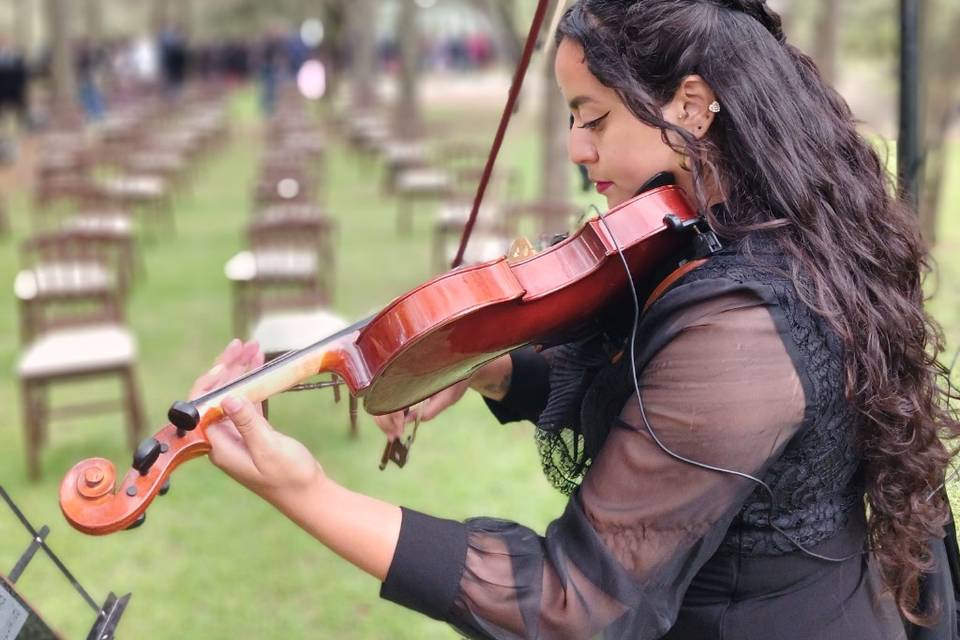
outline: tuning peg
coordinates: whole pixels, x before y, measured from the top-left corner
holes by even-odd
[[[163,484],[157,493],[161,496],[164,496],[169,492],[170,488],[170,479],[168,478]]]
[[[151,467],[158,458],[162,452],[162,448],[160,442],[152,437],[148,437],[140,443],[135,452],[132,466],[142,475],[146,475]]]
[[[135,521],[125,529],[130,530],[140,527],[145,521],[146,517],[146,512],[139,514],[141,515]]]

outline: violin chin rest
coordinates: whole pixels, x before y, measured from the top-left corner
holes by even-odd
[[[189,402],[177,401],[169,408],[167,416],[169,421],[179,429],[186,431],[193,430],[199,424],[200,416],[196,407]]]

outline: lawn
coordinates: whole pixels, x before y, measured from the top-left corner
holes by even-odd
[[[35,525],[50,525],[49,543],[98,602],[110,591],[134,594],[120,629],[120,637],[232,639],[239,638],[451,638],[457,635],[447,627],[377,598],[379,583],[351,567],[202,459],[188,463],[173,476],[171,494],[154,501],[143,528],[99,538],[76,533],[63,519],[57,505],[57,489],[64,472],[83,457],[102,456],[113,460],[123,473],[130,461],[119,414],[54,424],[43,457],[43,481],[26,483],[18,393],[12,374],[18,350],[16,306],[11,292],[0,307],[0,402],[7,410],[0,424],[0,481]],[[346,405],[333,405],[332,394],[320,391],[280,396],[271,403],[271,422],[305,443],[334,478],[352,489],[453,520],[482,514],[517,520],[541,532],[561,511],[565,500],[544,481],[528,425],[499,426],[476,397],[469,397],[435,422],[422,427],[406,469],[376,470],[384,439],[368,417],[362,416],[358,440],[348,439]],[[143,247],[147,276],[137,284],[129,305],[129,320],[139,338],[141,388],[152,428],[160,428],[169,402],[182,397],[197,373],[204,371],[231,336],[230,293],[222,265],[241,245],[241,229],[249,213],[249,184],[261,144],[251,93],[240,93],[233,102],[234,129],[230,145],[199,167],[194,191],[176,206],[177,233]],[[329,210],[340,222],[334,309],[350,319],[359,318],[430,275],[428,208],[423,208],[411,236],[396,236],[394,202],[378,195],[379,167],[364,164],[335,142],[329,160]],[[45,618],[69,638],[84,637],[94,615],[50,562],[38,555],[18,586]],[[954,215],[944,220],[938,256],[943,275],[933,303],[953,346],[960,344],[959,225]],[[535,191],[535,127],[513,127],[502,162],[524,170],[526,191]],[[0,241],[0,282],[12,283],[17,267],[16,245],[29,229],[24,193],[13,194],[13,235]],[[11,567],[30,541],[19,523],[0,505],[0,573]],[[949,202],[960,203],[960,166],[954,161]],[[85,386],[62,395],[66,398],[93,391]],[[492,132],[494,114],[483,114],[481,120]]]

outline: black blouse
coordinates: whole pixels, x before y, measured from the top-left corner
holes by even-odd
[[[810,412],[807,361],[797,357],[775,298],[742,286],[700,287],[701,295],[689,296],[691,284],[672,288],[658,303],[657,321],[643,336],[654,347],[641,364],[638,382],[651,431],[642,419],[635,393],[626,401],[563,514],[541,535],[517,523],[481,517],[458,523],[404,509],[398,547],[380,595],[446,622],[472,638],[589,638],[597,636],[638,639],[747,638],[877,640],[904,637],[892,600],[884,595],[867,555],[857,553],[863,543],[863,504],[842,533],[814,549],[829,557],[845,556],[844,562],[826,562],[798,552],[740,557],[735,549],[721,546],[757,484],[744,477],[697,467],[680,458],[761,478],[805,425]],[[514,352],[512,387],[501,403],[488,403],[499,421],[537,418],[549,392],[549,362],[531,349]]]

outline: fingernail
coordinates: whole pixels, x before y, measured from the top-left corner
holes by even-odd
[[[226,412],[231,413],[238,411],[242,407],[242,403],[240,399],[234,396],[228,396],[221,401],[221,406]]]
[[[224,365],[222,363],[218,363],[208,371],[208,375],[214,375],[218,374],[224,369]]]

